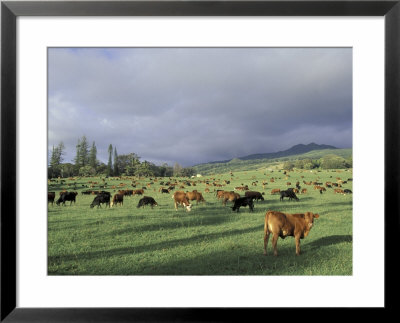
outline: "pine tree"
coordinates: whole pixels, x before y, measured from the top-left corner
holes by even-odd
[[[76,155],[74,159],[75,168],[76,172],[78,172],[80,167],[80,159],[81,161],[80,153],[81,149],[80,151],[80,140],[78,137],[78,142],[76,146]]]
[[[114,147],[114,165],[113,172],[114,176],[119,176],[118,163],[118,157],[116,147]]]
[[[63,156],[65,147],[63,143],[64,142],[60,142],[58,146],[56,147],[55,148],[53,144],[52,152],[49,165],[49,177],[57,177],[61,175],[61,164],[63,160]]]
[[[81,138],[80,147],[80,165],[81,167],[85,166],[89,164],[89,152],[88,143],[85,135]]]
[[[89,152],[89,164],[92,168],[96,170],[97,166],[97,149],[95,145],[95,142],[93,141],[91,148]]]
[[[108,152],[109,156],[107,168],[107,176],[112,176],[112,156],[113,148],[111,143],[108,148]]]

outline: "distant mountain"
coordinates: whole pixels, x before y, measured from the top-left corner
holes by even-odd
[[[339,149],[335,147],[330,145],[324,145],[326,144],[319,145],[315,143],[311,143],[307,145],[301,144],[296,145],[286,150],[272,153],[254,154],[238,158],[241,160],[266,159],[278,158],[285,157],[293,155],[297,155],[306,153],[314,150],[335,149]]]
[[[309,145],[299,144],[294,146],[286,150],[270,153],[253,154],[228,160],[216,161],[212,161],[205,164],[226,163],[231,162],[238,159],[243,161],[246,160],[265,159],[269,159],[280,158],[294,155],[298,155],[306,153],[314,150],[335,149],[339,148],[332,146],[323,144],[321,145],[314,143],[307,144]]]

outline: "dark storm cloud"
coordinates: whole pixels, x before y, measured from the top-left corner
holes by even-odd
[[[352,147],[352,51],[348,48],[180,48],[59,49],[49,49],[49,147],[62,140],[67,148],[66,160],[72,160],[77,139],[84,135],[98,147],[98,159],[107,160],[107,148],[110,143],[116,146],[119,154],[134,152],[144,159],[158,163],[165,161],[171,163],[176,161],[184,165],[231,158],[254,153],[270,152],[287,149],[296,144],[314,142],[334,145],[340,147]]]

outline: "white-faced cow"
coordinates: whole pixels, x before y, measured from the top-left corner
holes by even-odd
[[[173,194],[172,198],[174,199],[174,205],[177,212],[178,208],[178,205],[180,205],[184,207],[187,211],[191,211],[191,208],[192,206],[186,196],[186,193],[182,191],[177,191]]]

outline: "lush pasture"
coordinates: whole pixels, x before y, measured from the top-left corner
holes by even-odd
[[[346,180],[352,177],[352,171],[291,171],[288,177],[277,171],[259,170],[255,171],[227,173],[188,179],[197,186],[185,186],[184,191],[199,190],[203,195],[207,203],[196,205],[195,200],[191,213],[181,208],[175,211],[171,194],[159,193],[160,181],[167,182],[169,178],[157,179],[143,194],[155,198],[159,205],[152,210],[149,206],[140,209],[136,207],[141,196],[124,196],[124,205],[111,208],[89,208],[94,196],[80,194],[84,190],[88,190],[89,181],[104,182],[99,178],[86,178],[66,179],[65,183],[53,182],[49,184],[49,191],[55,191],[58,199],[59,191],[63,189],[79,192],[76,204],[61,206],[48,204],[48,274],[53,275],[352,275],[352,195],[335,194],[329,187],[322,195],[310,185],[305,185],[302,181],[335,182],[337,177]],[[320,214],[308,237],[301,241],[302,254],[296,257],[294,237],[278,240],[278,257],[273,256],[271,240],[268,246],[268,256],[263,256],[263,235],[264,217],[267,210],[297,213],[308,211]],[[230,201],[225,208],[215,196],[214,189],[231,190],[246,183],[251,190],[265,192],[264,201],[255,202],[255,212],[250,212],[248,208],[241,208],[239,213],[232,212]],[[289,181],[294,188],[296,181],[300,181],[300,186],[308,190],[308,194],[298,194],[300,201],[279,201],[279,195],[269,195],[272,188],[286,189]],[[108,178],[106,191],[114,192],[111,185],[127,184],[123,189],[132,189],[132,178]],[[213,182],[212,178],[222,184],[225,179],[231,183],[222,187],[209,186],[211,193],[205,193],[206,181]],[[136,179],[140,188],[150,182],[149,178]],[[342,186],[352,190],[352,181]],[[263,190],[262,184],[264,180],[269,182]],[[272,176],[275,180],[274,184],[269,181]],[[189,180],[178,178],[179,182]],[[257,186],[250,185],[257,180]],[[98,186],[92,189],[100,190]]]

